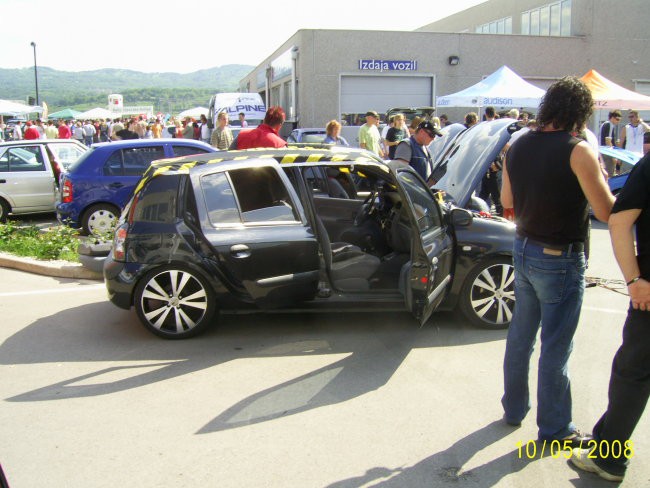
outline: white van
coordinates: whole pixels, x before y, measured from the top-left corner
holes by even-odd
[[[231,127],[240,127],[239,117],[240,112],[244,114],[249,127],[254,127],[262,123],[266,113],[266,108],[261,96],[257,93],[218,93],[211,97],[209,104],[208,123],[211,129],[217,126],[217,117],[220,112],[224,111],[228,113]]]

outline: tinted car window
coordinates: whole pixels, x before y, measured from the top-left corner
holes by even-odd
[[[129,176],[141,176],[154,160],[165,158],[164,147],[160,146],[155,146],[153,147],[145,147],[131,148],[122,150],[124,165],[124,175]]]
[[[178,178],[154,178],[138,196],[138,202],[135,209],[134,218],[136,221],[140,221],[160,223],[170,223],[174,221],[176,204],[178,192]]]
[[[241,221],[236,200],[231,186],[225,173],[216,173],[203,176],[201,179],[201,185],[204,195],[208,211],[209,220],[213,225],[217,225],[227,223],[240,223]]]
[[[116,151],[109,157],[104,165],[104,176],[141,176],[148,167],[152,161],[166,157],[162,146],[156,146],[154,147],[145,147],[129,148]]]
[[[204,149],[192,147],[172,145],[172,149],[175,157],[179,157],[191,155],[196,154],[202,154],[210,152]]]
[[[232,170],[226,173],[217,173],[204,176],[201,180],[201,185],[204,195],[210,220],[213,225],[228,223],[241,223],[281,221],[294,221],[298,220],[293,204],[286,188],[278,173],[273,168],[267,167]]]
[[[41,152],[40,147],[36,146],[28,146],[24,147],[11,147],[6,149],[0,156],[0,171],[43,171],[45,168]]]
[[[415,210],[415,214],[417,221],[420,233],[440,227],[441,227],[441,218],[438,206],[428,188],[412,174],[403,170],[398,176]]]
[[[122,152],[118,150],[113,153],[107,160],[104,165],[103,172],[105,176],[123,176],[122,163]]]
[[[278,173],[272,167],[264,167],[260,168],[250,168],[234,170],[229,173],[240,207],[243,222],[283,221],[289,220],[294,221],[298,219],[288,192]]]

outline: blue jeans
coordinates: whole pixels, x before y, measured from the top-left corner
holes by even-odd
[[[506,421],[514,423],[522,422],[531,406],[528,381],[530,360],[538,331],[541,325],[541,352],[538,368],[537,415],[538,433],[539,439],[560,439],[570,434],[575,428],[572,422],[572,404],[567,362],[573,347],[573,338],[579,319],[584,291],[585,257],[583,252],[563,251],[560,256],[547,253],[542,246],[530,242],[525,238],[517,238],[514,245],[515,287],[516,305],[508,332],[504,362],[504,395],[502,399]]]

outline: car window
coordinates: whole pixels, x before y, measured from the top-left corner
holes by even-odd
[[[325,177],[322,172],[322,169],[318,167],[308,167],[303,170],[304,178],[308,186],[312,191],[315,196],[322,195],[328,195],[327,183]]]
[[[83,148],[81,148],[74,144],[49,144],[49,148],[57,162],[59,162],[65,168],[67,168],[81,156],[85,151]]]
[[[284,183],[273,167],[256,167],[233,170],[225,173],[218,173],[206,175],[201,178],[201,185],[207,206],[210,222],[214,225],[233,223],[256,223],[298,221],[297,213]]]
[[[217,225],[227,223],[240,223],[241,221],[236,200],[232,188],[228,179],[226,173],[215,173],[206,175],[201,178],[201,185],[208,211],[209,220],[213,225]]]
[[[125,176],[141,176],[150,165],[152,161],[159,159],[163,159],[165,155],[163,146],[154,146],[150,147],[127,148],[122,150]]]
[[[410,200],[415,210],[415,215],[420,233],[441,227],[441,217],[438,205],[435,201],[429,189],[418,179],[411,173],[407,171],[402,171],[398,173],[398,177]]]
[[[175,216],[175,209],[178,190],[178,178],[170,177],[172,178],[153,178],[138,196],[138,202],[135,208],[134,215],[134,220],[155,223],[173,223]]]
[[[172,148],[174,156],[179,157],[191,155],[196,154],[202,154],[210,152],[210,151],[203,148],[192,147],[186,146],[182,146],[172,145]]]
[[[118,150],[113,152],[104,164],[103,173],[106,176],[123,176],[122,161],[122,151]],[[76,164],[72,166],[78,166]]]
[[[326,135],[321,133],[315,134],[306,134],[308,133],[304,134],[301,142],[306,143],[322,143],[324,140],[325,136]]]
[[[45,167],[41,151],[39,146],[26,146],[24,147],[8,147],[0,156],[0,171],[18,171],[22,172],[41,171],[45,170]]]

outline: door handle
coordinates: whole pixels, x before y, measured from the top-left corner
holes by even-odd
[[[6,180],[5,179],[1,179],[0,182],[1,183],[6,183]]]
[[[116,183],[109,184],[108,187],[113,189],[122,188],[124,185],[121,183],[116,182]]]
[[[243,244],[237,244],[239,245],[235,245],[231,246],[230,251],[232,256],[239,259],[248,257],[251,255],[250,248],[247,246]]]

